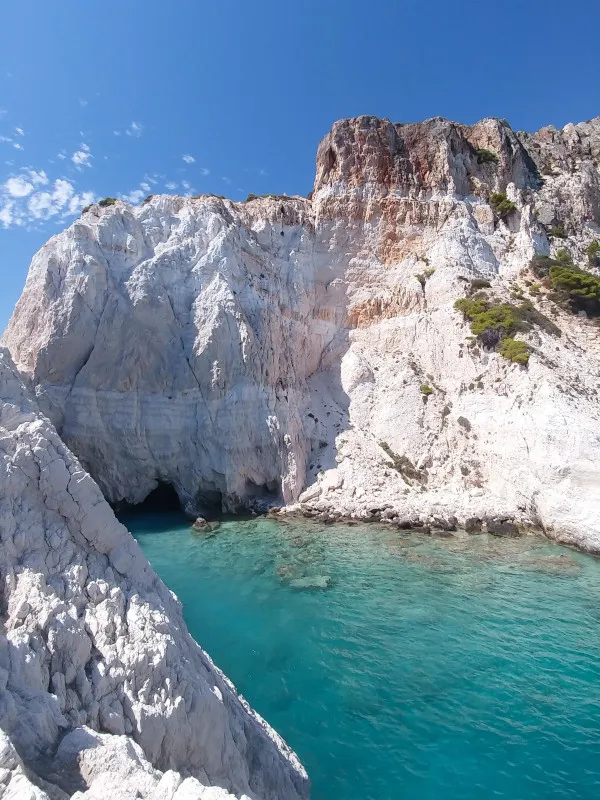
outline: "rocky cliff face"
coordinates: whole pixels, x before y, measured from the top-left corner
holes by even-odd
[[[155,197],[135,209],[120,202],[107,209],[96,206],[34,256],[24,292],[3,340],[31,381],[42,407],[111,501],[139,502],[161,482],[172,484],[189,510],[254,502],[304,502],[313,508],[369,518],[497,516],[540,527],[557,539],[600,552],[598,389],[600,383],[598,333],[593,321],[563,309],[529,269],[532,258],[566,248],[574,263],[588,268],[587,248],[600,234],[600,120],[532,134],[514,133],[505,122],[489,118],[471,127],[436,119],[405,125],[367,117],[337,122],[318,148],[315,186],[310,198],[266,197],[239,204],[216,198]],[[531,301],[537,323],[518,335],[530,346],[528,366],[510,362],[487,343],[468,340],[471,330],[453,303],[487,281],[487,303]]]
[[[5,350],[0,351],[0,616],[0,797],[60,800],[73,796],[82,799],[215,800],[238,797],[278,799],[307,797],[307,777],[294,754],[236,693],[231,684],[187,633],[178,602],[153,572],[130,534],[118,523],[94,481],[87,475],[29,396]]]

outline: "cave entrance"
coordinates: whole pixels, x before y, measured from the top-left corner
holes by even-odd
[[[153,512],[183,512],[183,508],[177,494],[172,484],[164,482],[160,482],[157,486],[141,503],[134,506],[136,511]]]
[[[223,511],[223,496],[222,492],[216,489],[202,489],[198,491],[196,498],[196,505],[200,516],[209,519],[214,519],[219,517]]]
[[[245,483],[245,496],[246,502],[250,508],[262,508],[266,509],[271,506],[281,504],[281,484],[280,480],[275,480],[269,481],[263,484],[257,484],[248,477]]]

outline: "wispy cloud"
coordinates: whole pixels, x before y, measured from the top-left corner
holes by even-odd
[[[146,192],[140,188],[132,191],[128,194],[122,194],[119,196],[122,201],[132,204],[138,204],[146,196]]]
[[[189,164],[195,163],[195,158],[191,155],[187,154],[182,156],[183,161]]]
[[[15,177],[13,178],[9,178],[4,185],[4,188],[7,193],[13,197],[26,197],[32,192],[34,188],[32,184],[23,177]]]
[[[170,181],[172,182],[168,182],[165,184],[165,188],[170,191],[174,191],[178,188],[178,184],[175,182]]]
[[[190,196],[194,194],[195,190],[193,186],[188,182],[188,181],[184,180],[181,182],[181,186],[184,191],[184,195],[186,196]]]
[[[45,171],[27,170],[18,176],[10,177],[5,183],[3,187],[6,193],[15,198],[20,198],[28,196],[34,191],[36,187],[47,185],[49,181]]]
[[[134,121],[130,125],[125,131],[125,134],[130,137],[139,138],[142,134],[144,127],[141,123]]]
[[[79,150],[74,152],[70,159],[80,172],[84,167],[91,167],[91,159],[93,158],[90,147],[86,144],[81,144]]]
[[[232,182],[232,180],[230,178],[223,176],[222,179],[226,184],[231,184]]]
[[[113,130],[113,135],[118,136],[122,135],[121,134],[121,131],[115,130]]]
[[[19,127],[17,127],[15,128],[15,132],[18,136],[22,136],[21,137],[25,135],[23,128]]]
[[[67,157],[65,152],[60,152],[57,154],[57,158],[61,160],[65,160]]]
[[[18,150],[22,150],[24,149],[22,145],[20,143],[14,142],[13,145],[14,148]]]
[[[20,174],[9,177],[0,187],[0,223],[3,227],[35,225],[55,217],[63,219],[80,212],[84,206],[94,201],[95,196],[92,191],[79,192],[71,181],[64,178],[58,178],[51,182],[45,172],[26,168]]]
[[[86,107],[89,103],[90,102],[83,98],[78,98],[78,102],[81,107]]]
[[[206,176],[210,174],[210,170],[207,168],[203,167],[199,169],[201,176]]]

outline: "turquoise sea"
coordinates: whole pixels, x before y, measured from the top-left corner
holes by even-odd
[[[265,519],[225,522],[211,535],[197,534],[177,514],[137,512],[123,518],[156,570],[181,600],[190,631],[258,711],[288,740],[310,772],[313,800],[491,800],[548,800],[600,798],[600,561],[532,537],[516,540],[458,534],[449,540],[413,535],[374,526],[320,526],[307,522],[279,523]]]

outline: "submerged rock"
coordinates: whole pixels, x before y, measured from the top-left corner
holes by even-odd
[[[523,535],[519,527],[513,522],[509,520],[497,519],[488,519],[486,521],[486,528],[488,533],[495,536],[517,538]]]
[[[290,587],[297,590],[324,590],[330,588],[332,584],[332,580],[330,576],[322,575],[314,576],[297,578],[289,582]]]
[[[197,532],[207,533],[211,533],[215,531],[219,528],[220,524],[218,521],[208,521],[202,517],[198,517],[192,525],[192,529]]]
[[[483,530],[483,522],[480,518],[476,517],[470,517],[466,519],[464,526],[465,531],[470,534],[481,533]]]

